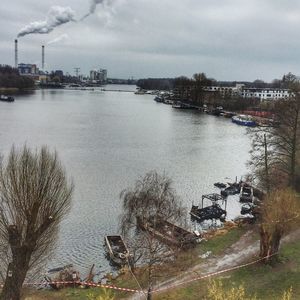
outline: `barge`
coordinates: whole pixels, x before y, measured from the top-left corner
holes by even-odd
[[[168,245],[180,248],[187,248],[191,247],[200,242],[200,238],[199,234],[191,232],[162,218],[158,217],[159,218],[150,218],[146,220],[143,220],[139,218],[137,219],[137,223],[139,227],[143,230],[147,231],[155,237]]]

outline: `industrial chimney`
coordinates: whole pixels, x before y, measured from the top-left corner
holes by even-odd
[[[19,40],[15,39],[15,68],[18,68],[18,41]]]
[[[45,47],[46,46],[42,45],[42,70],[44,70],[45,60]]]

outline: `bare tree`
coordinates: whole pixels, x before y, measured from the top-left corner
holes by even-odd
[[[71,197],[73,189],[73,184],[68,182],[65,172],[61,165],[56,153],[50,153],[46,147],[42,147],[39,151],[33,152],[25,146],[20,150],[16,150],[13,146],[7,160],[2,160],[0,166],[0,236],[1,250],[7,254],[1,256],[1,267],[6,270],[6,277],[4,286],[2,291],[1,298],[5,300],[16,300],[20,299],[21,288],[28,272],[28,271],[41,266],[53,251],[57,237],[60,222],[69,210],[71,202]]]
[[[265,198],[260,208],[261,222],[259,226],[260,236],[260,255],[262,258],[271,256],[277,253],[279,249],[281,238],[292,230],[297,223],[299,226],[300,214],[300,205],[295,192],[289,189],[284,190],[274,190]],[[265,261],[269,261],[268,257]]]
[[[145,175],[145,177],[137,181],[133,189],[126,189],[122,191],[120,196],[123,202],[123,212],[121,218],[121,229],[123,234],[126,235],[130,230],[136,226],[137,219],[144,220],[155,219],[159,217],[174,222],[182,222],[184,215],[185,217],[186,212],[181,203],[173,188],[172,187],[172,180],[165,175],[160,175],[155,171],[151,171]]]
[[[151,219],[155,224],[160,219],[167,220],[173,222],[182,223],[186,214],[184,209],[172,186],[172,182],[166,175],[159,175],[157,172],[153,171],[146,174],[145,177],[137,181],[134,188],[125,190],[120,194],[123,201],[123,211],[121,221],[121,230],[126,237],[130,236],[130,250],[133,256],[134,263],[140,262],[143,266],[143,270],[147,273],[147,280],[148,288],[147,299],[151,300],[151,293],[154,280],[158,275],[157,268],[171,259],[175,254],[175,250],[169,248],[147,231],[141,231],[137,233],[132,230],[137,228],[137,220],[143,222]]]
[[[291,94],[288,99],[278,100],[274,106],[275,121],[272,126],[264,127],[251,130],[253,143],[251,154],[252,154],[250,164],[253,168],[253,175],[259,179],[261,185],[268,190],[275,186],[278,188],[278,184],[285,185],[295,188],[299,184],[297,181],[297,167],[299,164],[298,158],[300,149],[300,82],[295,80],[290,83]]]

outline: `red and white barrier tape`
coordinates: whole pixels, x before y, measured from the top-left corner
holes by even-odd
[[[106,285],[98,283],[94,283],[77,281],[48,281],[50,282],[45,281],[45,282],[36,283],[26,282],[23,284],[26,286],[33,286],[54,285],[59,284],[63,285],[68,284],[79,285],[84,286],[104,288],[122,291],[137,293],[144,293],[144,291],[135,289],[119,287],[111,285]],[[257,263],[273,256],[279,254],[277,253],[261,258],[251,262],[243,264],[233,267],[219,271],[200,276],[175,284],[156,289],[150,292],[155,293],[170,289],[175,287],[207,278],[225,273],[231,271],[246,267]],[[0,283],[0,287],[3,287],[4,285]]]

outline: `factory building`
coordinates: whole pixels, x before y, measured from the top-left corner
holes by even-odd
[[[38,69],[36,64],[27,64],[22,63],[18,64],[18,70],[20,75],[26,75],[31,76],[38,75],[39,73],[39,69]]]
[[[102,69],[98,70],[91,70],[90,73],[90,81],[91,81],[95,83],[105,83],[107,80],[107,70],[105,69]]]

